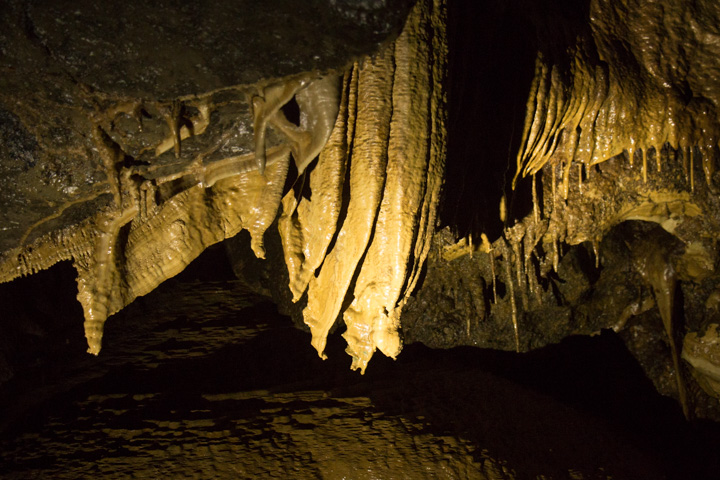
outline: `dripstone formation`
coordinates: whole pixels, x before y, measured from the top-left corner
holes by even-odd
[[[396,358],[406,341],[442,348],[464,345],[520,351],[538,348],[572,335],[593,335],[610,328],[621,336],[662,393],[678,398],[686,416],[720,417],[717,400],[720,389],[720,277],[717,272],[720,219],[718,160],[720,81],[720,7],[713,2],[652,1],[490,2],[470,8],[463,2],[320,2],[241,2],[186,6],[129,2],[102,9],[87,1],[65,9],[51,2],[10,1],[0,21],[0,219],[0,282],[9,282],[70,259],[75,267],[90,354],[100,353],[103,326],[108,317],[178,273],[209,246],[225,240],[234,271],[252,287],[271,296],[312,338],[311,343],[323,357],[328,333],[342,324],[354,368],[364,372],[375,350]],[[510,56],[513,46],[494,46],[495,55],[472,57],[469,62],[495,61],[491,69],[514,68],[530,72],[529,81],[507,104],[521,104],[506,157],[488,156],[494,139],[471,122],[485,100],[481,84],[469,85],[462,47],[470,12],[504,26],[508,21],[527,27],[518,41],[528,56]],[[13,375],[14,359],[3,353],[5,377]],[[485,175],[492,188],[472,188]],[[450,216],[442,203],[461,206]],[[5,318],[0,330],[13,331]]]

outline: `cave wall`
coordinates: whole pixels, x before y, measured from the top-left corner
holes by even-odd
[[[453,2],[419,2],[408,18],[409,1],[379,5],[309,2],[297,11],[279,0],[266,10],[241,1],[232,15],[218,5],[180,9],[162,2],[145,15],[142,5],[127,1],[109,15],[88,4],[72,9],[17,0],[8,4],[0,46],[4,58],[0,104],[3,233],[0,237],[0,281],[7,282],[68,259],[74,262],[90,351],[98,353],[104,319],[181,270],[209,245],[228,239],[236,272],[258,265],[240,250],[267,257],[266,271],[248,280],[286,306],[298,325],[307,325],[321,357],[326,334],[343,322],[354,367],[363,371],[376,348],[394,358],[405,340],[443,348],[462,344],[521,351],[538,348],[573,334],[590,335],[609,328],[623,335],[662,392],[678,397],[685,409],[712,411],[717,390],[718,260],[718,44],[720,9],[712,2],[653,1]],[[661,353],[648,346],[662,341]],[[252,240],[236,235],[246,228]]]

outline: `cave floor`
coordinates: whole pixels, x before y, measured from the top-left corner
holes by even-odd
[[[10,479],[51,478],[324,478],[328,479],[503,478],[612,478],[617,479],[710,478],[720,470],[720,428],[710,423],[686,424],[673,400],[659,396],[615,335],[607,333],[591,338],[571,338],[554,347],[523,355],[466,348],[441,351],[408,344],[396,362],[376,354],[364,376],[349,370],[350,359],[344,352],[344,340],[336,333],[329,338],[326,361],[321,361],[310,345],[310,335],[295,328],[270,304],[245,292],[234,282],[173,279],[107,321],[103,350],[98,358],[84,353],[82,326],[62,345],[52,349],[3,388],[1,393],[0,477]]]

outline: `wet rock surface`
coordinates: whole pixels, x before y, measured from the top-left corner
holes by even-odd
[[[314,1],[301,3],[279,0],[259,4],[253,1],[182,4],[170,1],[154,2],[127,1],[100,6],[92,2],[14,1],[4,2],[0,25],[0,174],[0,253],[41,235],[76,224],[111,203],[112,169],[103,164],[102,145],[93,133],[98,126],[118,146],[126,147],[127,160],[145,165],[136,148],[139,143],[166,138],[170,132],[165,119],[173,101],[180,97],[193,98],[239,85],[250,85],[303,72],[341,70],[398,35],[413,1],[374,2]],[[253,125],[235,111],[234,129],[251,131]],[[216,144],[219,136],[209,134],[200,141],[202,149]],[[228,116],[220,112],[212,123],[221,126]],[[189,104],[182,114],[189,118],[198,112]],[[135,135],[135,144],[128,147],[128,134]],[[143,123],[132,126],[135,112]],[[216,101],[232,104],[232,99],[221,98]],[[108,123],[100,120],[109,113]]]
[[[100,6],[88,0],[70,4],[49,0],[36,2],[17,2],[16,9],[22,12],[29,42],[40,45],[67,75],[92,89],[112,95],[163,100],[194,93],[201,93],[232,85],[253,84],[263,79],[278,78],[306,71],[324,71],[340,69],[359,57],[373,52],[379,45],[398,33],[412,1],[357,2],[314,0],[300,3],[285,0],[224,2],[213,1],[196,4],[184,4],[171,1],[152,2],[128,1]]]

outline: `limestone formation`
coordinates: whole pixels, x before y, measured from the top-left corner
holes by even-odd
[[[434,225],[443,173],[445,134],[444,126],[445,98],[442,76],[445,69],[444,8],[441,3],[426,5],[421,1],[410,16],[400,37],[374,58],[356,66],[346,84],[349,96],[343,106],[343,117],[351,104],[356,115],[347,119],[349,153],[344,150],[341,136],[327,147],[311,177],[327,172],[320,191],[327,192],[317,201],[288,197],[284,203],[291,215],[298,208],[298,214],[293,218],[284,213],[281,223],[286,259],[291,272],[290,284],[294,300],[298,300],[307,286],[307,306],[302,314],[313,335],[313,344],[323,358],[327,334],[341,312],[347,328],[348,353],[353,357],[352,368],[364,371],[376,348],[394,359],[400,352],[400,312],[414,287],[428,251]],[[325,222],[337,222],[343,194],[349,196],[346,213],[331,250],[325,251],[336,230]],[[337,180],[348,170],[350,179],[344,185]],[[350,303],[343,313],[343,304]],[[307,279],[315,271],[316,277]]]
[[[333,17],[341,2],[330,2],[317,14],[346,29],[347,43],[355,45],[355,31],[340,19],[350,16],[371,30],[362,52],[350,48],[340,57],[333,42],[317,33],[326,51],[291,63],[272,42],[294,29],[256,32],[268,56],[243,36],[252,59],[223,41],[235,28],[191,7],[143,38],[162,40],[154,54],[138,49],[131,38],[141,28],[133,22],[117,35],[118,55],[66,38],[55,23],[73,25],[103,46],[108,20],[83,3],[74,14],[58,10],[48,3],[13,0],[1,22],[0,52],[7,55],[0,76],[0,197],[3,224],[0,239],[0,282],[7,282],[70,259],[76,267],[90,353],[98,354],[105,319],[181,270],[209,246],[249,230],[253,254],[265,257],[264,238],[281,245],[277,258],[268,245],[268,272],[282,262],[289,281],[278,274],[265,286],[312,334],[312,344],[323,358],[327,334],[343,322],[353,369],[365,370],[375,350],[396,358],[404,341],[421,341],[436,348],[465,344],[525,352],[574,334],[592,335],[611,328],[638,352],[637,324],[655,322],[667,344],[668,358],[639,358],[640,363],[660,365],[653,380],[662,392],[678,397],[688,417],[711,402],[695,386],[717,398],[714,327],[720,320],[717,271],[720,208],[717,173],[720,95],[720,7],[709,1],[590,0],[582,2],[486,2],[528,24],[535,70],[520,102],[526,101],[517,135],[511,135],[507,171],[504,158],[485,159],[485,132],[453,138],[464,117],[447,118],[448,95],[462,96],[447,56],[453,24],[446,10],[461,7],[438,0],[419,0],[410,11],[388,6],[404,23],[403,29],[384,24],[368,3]],[[469,233],[438,215],[449,142],[466,143],[474,158],[449,158],[447,163],[474,163],[477,176],[495,168],[507,182],[494,199],[485,191],[467,193],[457,216],[492,216],[498,228],[481,219]],[[128,69],[128,76],[90,64],[92,57],[126,67],[147,58],[157,69]],[[172,33],[180,20],[198,16],[198,32],[193,43]],[[221,62],[207,49],[212,30],[228,53]],[[447,197],[473,183],[455,179],[444,186]],[[136,1],[113,7],[123,14],[140,12]],[[164,57],[177,58],[174,44],[184,46],[182,62],[163,64]],[[282,42],[288,52],[297,52],[297,42]],[[171,7],[162,2],[155,14],[164,16]],[[293,18],[279,8],[273,19]],[[247,15],[267,16],[245,5]]]
[[[106,175],[106,187],[94,196],[108,195],[108,205],[83,222],[25,243],[39,226],[62,214],[73,202],[30,226],[21,238],[20,245],[3,256],[4,281],[47,267],[59,259],[72,258],[78,273],[78,298],[85,311],[85,330],[90,353],[99,354],[105,319],[182,270],[207,247],[247,229],[251,234],[253,252],[263,259],[263,234],[276,217],[283,191],[291,152],[296,165],[300,190],[306,178],[316,193],[311,200],[297,199],[291,190],[284,203],[283,224],[291,288],[297,298],[307,287],[310,300],[306,321],[313,329],[313,343],[322,356],[326,334],[338,314],[357,269],[363,268],[362,285],[391,279],[393,287],[372,311],[356,312],[347,323],[371,336],[360,340],[349,335],[349,350],[363,371],[376,346],[392,357],[399,353],[399,311],[417,278],[402,290],[408,276],[416,275],[427,251],[435,218],[444,162],[444,92],[441,80],[444,70],[444,6],[419,3],[398,41],[388,44],[375,58],[356,64],[346,76],[341,115],[336,123],[340,103],[338,75],[314,72],[159,101],[113,98],[91,91],[84,94],[93,106],[90,131]],[[376,270],[389,259],[365,254],[374,231],[373,249],[388,250],[392,237],[406,245],[393,253],[397,267],[390,273]],[[346,170],[350,171],[348,211],[332,250],[327,252],[338,221]],[[297,98],[299,125],[294,125],[281,110]],[[320,165],[309,174],[303,175],[309,164],[320,153]],[[334,258],[342,264],[340,278],[331,266]],[[440,48],[429,50],[434,34]],[[317,281],[309,278],[324,263]],[[408,273],[404,268],[408,258],[412,258]],[[383,320],[390,311],[393,321]],[[242,129],[250,123],[252,132]]]

